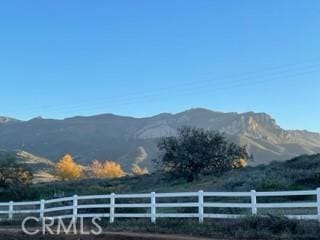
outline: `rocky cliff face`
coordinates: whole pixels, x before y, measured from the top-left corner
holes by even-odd
[[[254,155],[255,159],[251,164],[267,163],[273,160],[284,160],[298,155],[316,153],[320,152],[320,134],[304,131],[283,130],[272,117],[265,113],[259,113],[249,112],[240,114],[236,113],[225,113],[212,111],[205,109],[192,109],[181,113],[173,114],[164,113],[148,118],[139,118],[123,117],[110,114],[88,117],[76,117],[63,120],[52,120],[39,118],[24,122],[20,121],[9,121],[2,117],[2,122],[10,122],[10,124],[0,124],[0,149],[19,149],[28,151],[55,161],[63,154],[67,152],[73,154],[81,163],[87,163],[94,159],[113,159],[119,161],[126,169],[130,168],[136,157],[137,149],[141,146],[147,151],[148,157],[143,164],[148,167],[152,167],[151,159],[156,156],[156,143],[159,138],[165,136],[172,136],[176,134],[178,128],[184,126],[193,126],[223,132],[232,140],[238,143],[247,145],[250,152]]]

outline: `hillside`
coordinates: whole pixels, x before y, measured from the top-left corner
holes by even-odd
[[[320,186],[320,154],[315,155],[306,155],[282,162],[273,162],[267,166],[263,165],[232,170],[219,177],[213,176],[202,176],[196,181],[189,183],[182,179],[170,179],[163,175],[158,173],[136,177],[126,177],[119,179],[85,179],[76,181],[41,183],[30,185],[17,194],[0,194],[0,201],[6,202],[11,200],[18,201],[36,200],[75,195],[91,195],[115,193],[135,193],[197,191],[201,189],[205,191],[249,191],[253,189],[260,191],[270,191],[314,189]],[[116,223],[106,226],[109,231],[115,231],[176,233],[213,237],[220,239],[238,239],[273,239],[279,239],[280,232],[284,239],[319,239],[319,224],[315,221],[295,221],[284,218],[281,214],[288,214],[289,209],[275,210],[271,209],[266,217],[258,217],[226,220],[220,219],[205,219],[204,224],[198,224],[198,219],[157,219],[157,225],[151,224],[149,219],[117,219]],[[309,196],[292,196],[288,197],[277,197],[277,201],[287,202],[289,201],[306,202],[314,200]],[[213,213],[220,213],[235,214],[241,210],[215,208]],[[234,198],[216,197],[214,201],[228,201],[245,202],[245,199]],[[175,210],[183,214],[190,210],[182,207]],[[131,209],[132,213],[142,212],[143,210]],[[259,201],[266,202],[266,199],[259,198]],[[190,198],[179,201],[186,201],[190,202]],[[290,209],[290,211],[299,211],[299,209]],[[104,204],[105,200],[98,202]]]
[[[273,160],[285,160],[303,154],[312,154],[320,152],[320,134],[306,131],[290,130],[285,130],[280,127],[273,118],[265,113],[256,113],[252,112],[242,113],[227,113],[211,111],[206,109],[193,109],[175,114],[164,113],[152,117],[140,118],[126,117],[108,114],[86,117],[76,117],[59,120],[37,118],[27,121],[23,121],[2,117],[0,123],[0,149],[18,149],[30,152],[36,155],[43,156],[55,162],[62,154],[71,153],[79,163],[85,164],[95,159],[105,160],[112,159],[121,163],[126,170],[130,169],[132,163],[143,154],[145,161],[141,164],[151,169],[153,165],[151,159],[156,157],[156,143],[159,138],[164,136],[175,135],[177,128],[187,125],[225,132],[230,139],[238,143],[247,145],[249,150],[254,156],[254,160],[251,165],[271,162]]]
[[[33,181],[34,183],[43,182],[48,182],[52,181],[56,179],[53,175],[54,167],[54,163],[47,159],[42,157],[36,156],[32,154],[25,151],[8,151],[0,150],[0,159],[1,161],[1,156],[4,156],[11,155],[17,158],[20,163],[25,164],[26,167],[33,173],[34,177]]]
[[[303,155],[287,161],[279,162],[273,162],[269,165],[262,165],[240,169],[234,169],[219,177],[211,176],[202,176],[197,181],[191,182],[187,182],[182,179],[170,179],[156,172],[150,175],[134,177],[130,176],[118,179],[86,179],[75,181],[69,181],[65,182],[61,181],[35,184],[31,185],[28,190],[23,192],[23,198],[32,200],[40,197],[51,198],[56,195],[63,196],[71,196],[75,194],[82,195],[91,195],[106,193],[143,193],[155,191],[156,192],[174,192],[197,191],[201,190],[208,191],[249,191],[253,189],[260,191],[280,191],[310,189],[315,189],[320,186],[320,154],[314,155]],[[9,200],[6,196],[2,195],[0,200]]]

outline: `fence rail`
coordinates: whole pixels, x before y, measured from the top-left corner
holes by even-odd
[[[151,222],[155,223],[157,218],[197,218],[201,224],[205,218],[239,218],[251,215],[264,215],[259,212],[265,209],[293,209],[289,214],[285,214],[286,217],[297,219],[312,219],[320,221],[320,187],[315,190],[298,191],[258,192],[254,190],[247,192],[205,192],[201,191],[197,192],[159,193],[154,192],[146,194],[118,194],[83,196],[77,196],[46,200],[23,202],[12,202],[0,203],[0,220],[8,220],[18,219],[27,214],[32,214],[36,215],[40,218],[48,217],[57,218],[71,218],[75,219],[80,218],[103,217],[108,218],[111,224],[118,218],[150,218]],[[249,210],[249,212],[237,214],[213,212],[218,209],[238,209],[238,211]],[[229,198],[243,199],[243,202],[221,202],[221,198]],[[274,198],[278,198],[283,197],[282,202],[269,202]],[[181,208],[194,210],[192,212],[178,212]],[[132,212],[133,209],[139,210],[144,209],[143,213]],[[301,196],[309,197],[308,200],[301,201]],[[173,199],[176,202],[164,202],[163,200]],[[295,209],[300,209],[297,215],[293,213]],[[163,209],[171,209],[171,212],[163,211]],[[296,197],[296,199],[288,201],[291,197]],[[314,209],[311,215],[309,209]],[[137,200],[145,202],[131,202]],[[215,201],[211,198],[219,198]],[[300,197],[300,201],[296,200]]]

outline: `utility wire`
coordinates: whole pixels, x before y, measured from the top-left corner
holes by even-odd
[[[183,84],[178,84],[174,85],[133,94],[113,96],[99,102],[93,102],[86,106],[79,104],[68,106],[64,105],[52,107],[45,107],[46,111],[52,113],[63,113],[71,111],[84,110],[91,110],[100,108],[100,106],[105,106],[111,104],[115,105],[124,104],[128,104],[149,99],[153,99],[163,94],[167,94],[174,91],[175,96],[181,96],[202,90],[206,90],[211,89],[215,91],[220,90],[226,90],[236,88],[246,87],[252,85],[269,82],[277,80],[292,78],[320,71],[320,63],[302,67],[297,66],[295,70],[301,69],[300,71],[292,73],[292,69],[278,67],[270,73],[270,72],[262,75],[261,73],[248,75],[248,74],[235,78],[230,81],[227,81],[231,78],[226,78],[222,85],[219,81],[208,80],[206,81],[195,81]],[[244,80],[249,80],[253,78],[260,80],[242,82]]]

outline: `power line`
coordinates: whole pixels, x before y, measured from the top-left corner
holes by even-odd
[[[129,94],[125,96],[121,95],[110,97],[100,102],[92,103],[86,107],[81,104],[77,104],[72,106],[68,106],[64,105],[51,108],[46,108],[47,112],[48,110],[52,113],[59,113],[67,111],[72,111],[89,109],[88,110],[99,108],[106,105],[111,103],[116,105],[123,104],[129,104],[135,102],[140,102],[141,100],[153,98],[159,96],[159,93],[166,94],[171,91],[175,91],[175,96],[183,96],[183,93],[187,92],[188,93],[210,88],[215,87],[215,90],[225,90],[234,88],[234,84],[237,87],[246,87],[246,85],[253,85],[258,84],[267,80],[270,82],[275,80],[299,76],[319,71],[318,66],[319,68],[320,64],[313,64],[308,66],[303,66],[301,71],[293,73],[287,74],[291,70],[286,68],[277,67],[275,71],[259,76],[260,74],[243,75],[230,81],[226,81],[222,86],[220,82],[217,82],[212,80],[202,81],[196,81],[190,82],[186,84],[181,85],[181,84],[170,86],[142,92],[142,94]],[[253,78],[258,78],[263,80],[256,81],[238,82],[241,80],[249,80]],[[299,66],[294,69],[298,69],[299,71]]]

